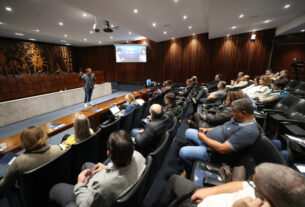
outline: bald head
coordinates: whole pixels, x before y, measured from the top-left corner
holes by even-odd
[[[150,109],[150,113],[152,117],[152,119],[154,119],[159,118],[163,116],[163,112],[162,107],[160,104],[155,104],[151,105]]]

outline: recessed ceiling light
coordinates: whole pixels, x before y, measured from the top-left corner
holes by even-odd
[[[290,4],[288,4],[284,6],[284,9],[286,9],[290,7]]]
[[[63,22],[61,22],[57,23],[61,26],[63,26]]]
[[[256,34],[252,34],[251,36],[251,40],[254,41],[256,38]]]
[[[187,15],[184,15],[183,18],[185,20],[188,18]]]
[[[175,38],[173,37],[170,39],[175,40]]]
[[[164,31],[163,34],[166,35],[167,33],[167,31]]]
[[[195,33],[193,33],[192,36],[195,36]]]
[[[86,38],[83,39],[86,43],[87,39]]]
[[[87,17],[87,14],[85,13],[82,14],[83,17]]]
[[[156,27],[156,23],[154,21],[152,24],[153,27]]]
[[[29,38],[30,41],[35,41],[37,40],[33,38]]]
[[[11,12],[12,10],[12,8],[10,7],[5,7],[6,11],[7,11]]]
[[[127,43],[129,43],[128,39],[126,42]]]
[[[18,36],[23,36],[25,34],[21,33],[17,33],[16,31],[15,35]]]
[[[134,9],[133,11],[136,15],[138,13],[138,9]]]
[[[133,33],[129,32],[128,34],[131,35]]]
[[[174,0],[174,2],[179,2],[179,0]]]
[[[305,32],[305,29],[302,29],[301,32]]]
[[[61,40],[61,42],[65,43],[67,41],[65,40]]]
[[[255,28],[254,30],[253,28],[252,32],[256,32]]]
[[[99,41],[98,40],[98,44],[101,44],[103,42]]]
[[[93,34],[93,31],[91,30],[88,32],[91,34]]]
[[[0,21],[0,25],[5,23],[1,22]]]
[[[67,43],[64,45],[71,46],[69,45],[71,44]]]
[[[192,29],[192,26],[187,27],[190,29]]]
[[[66,39],[68,35],[66,34],[64,34],[64,36]]]
[[[110,39],[113,39],[113,36],[110,36]]]
[[[262,23],[268,23],[272,20],[266,20]]]
[[[40,32],[40,30],[39,29],[35,29],[36,32]]]
[[[113,29],[114,25],[113,24],[110,25]]]
[[[240,14],[239,17],[239,18],[243,18],[244,16],[244,14]]]
[[[232,26],[232,29],[236,29],[236,26]]]
[[[226,37],[229,37],[230,35],[231,34],[227,34]]]

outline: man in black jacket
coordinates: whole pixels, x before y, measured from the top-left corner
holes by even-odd
[[[146,156],[156,148],[161,139],[165,132],[171,128],[172,124],[168,116],[163,114],[162,106],[158,104],[153,104],[150,108],[150,116],[148,116],[149,122],[145,125],[144,129],[133,129],[131,132],[131,136],[135,138],[135,145],[136,149],[140,152],[145,156]]]
[[[177,105],[175,101],[176,98],[174,93],[167,93],[164,97],[164,102],[166,105],[163,110],[165,114],[172,118],[172,117],[177,116],[181,113],[182,110],[180,106]]]

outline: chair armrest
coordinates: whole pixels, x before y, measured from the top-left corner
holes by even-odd
[[[203,181],[203,186],[207,187],[211,187],[221,185],[225,183],[222,181],[220,181],[214,178],[210,177],[205,177]]]
[[[276,121],[284,122],[295,123],[297,124],[297,123],[301,124],[305,124],[305,121],[301,120],[291,119],[280,119]]]
[[[277,109],[263,109],[264,112],[269,113],[285,113],[281,110]]]
[[[299,125],[292,124],[288,124],[283,126],[291,133],[295,136],[297,136],[304,137],[305,135],[305,130],[298,126]]]

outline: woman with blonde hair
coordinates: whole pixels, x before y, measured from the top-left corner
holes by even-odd
[[[254,85],[254,84],[244,89],[243,88],[243,92],[247,94],[247,95],[253,99],[257,99],[260,95],[264,94],[270,91],[271,87],[271,78],[267,75],[262,75],[261,77],[260,75],[259,83],[258,85]]]
[[[134,108],[138,107],[139,105],[136,101],[135,97],[131,94],[127,94],[125,97],[126,101],[128,105],[124,112],[124,115],[126,115],[131,112]]]
[[[25,172],[29,171],[38,167],[42,165],[56,157],[63,152],[58,145],[52,145],[52,146],[48,144],[48,137],[46,133],[40,128],[35,126],[30,126],[24,130],[21,134],[20,139],[20,147],[26,151],[16,158],[9,166],[8,171],[5,176],[1,179],[0,184],[0,197],[4,196],[9,189],[14,186],[20,175]]]
[[[78,143],[86,139],[91,136],[94,132],[90,127],[90,122],[88,118],[83,114],[79,114],[74,121],[74,135],[72,135],[68,136],[66,140],[61,144],[63,144],[65,145],[63,149],[64,150],[65,150],[71,146],[73,144]]]

